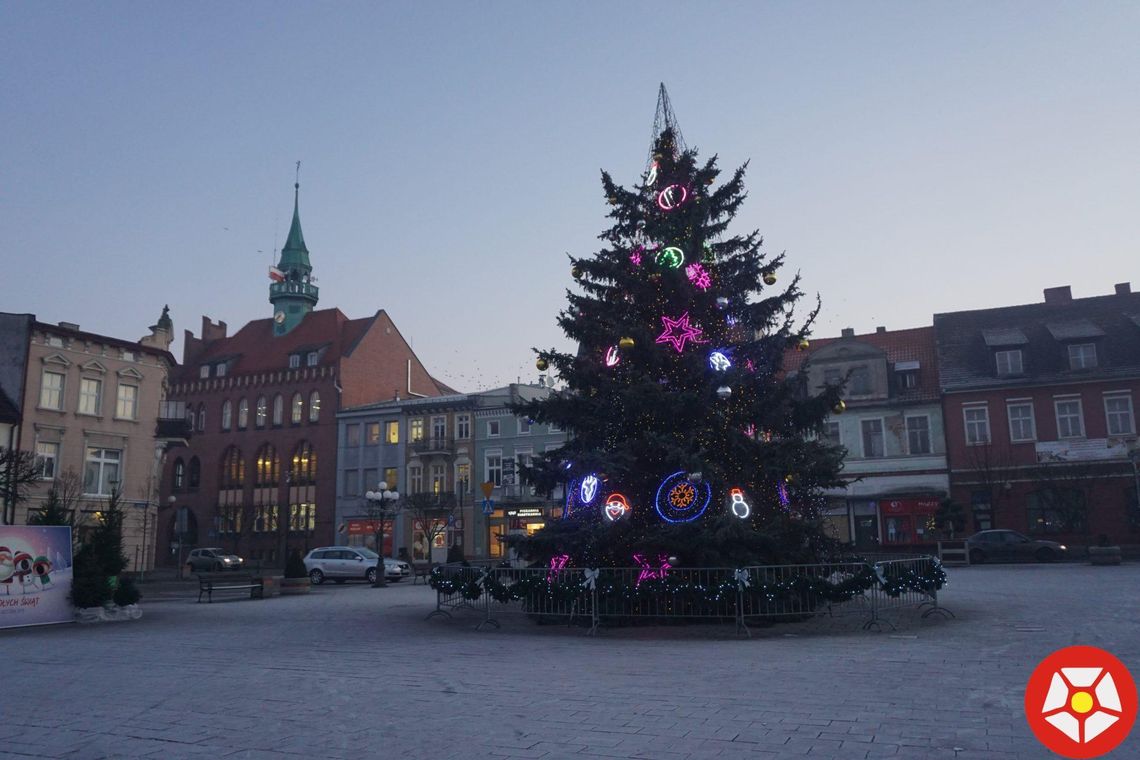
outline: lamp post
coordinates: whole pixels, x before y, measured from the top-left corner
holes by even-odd
[[[381,481],[378,485],[378,490],[366,492],[365,498],[368,503],[370,516],[378,516],[376,535],[376,548],[379,559],[376,576],[373,586],[375,588],[386,587],[386,570],[383,551],[383,542],[385,530],[385,520],[388,516],[389,505],[394,506],[399,499],[399,492],[389,490],[387,481]],[[393,517],[396,511],[392,509]]]

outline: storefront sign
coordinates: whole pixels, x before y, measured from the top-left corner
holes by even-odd
[[[45,526],[0,526],[0,595],[0,628],[27,626],[69,622],[74,621],[74,613],[69,598],[72,582],[71,528],[67,527]]]

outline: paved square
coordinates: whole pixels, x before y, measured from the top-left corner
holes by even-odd
[[[132,622],[0,631],[3,690],[0,697],[0,757],[73,758],[661,758],[951,758],[996,760],[1051,757],[1031,736],[1021,711],[1025,682],[1039,659],[1064,645],[1089,644],[1110,650],[1140,676],[1140,566],[1017,565],[952,568],[942,599],[958,618],[928,621],[903,612],[896,632],[864,633],[855,619],[774,626],[739,641],[731,627],[608,629],[589,639],[579,629],[509,619],[501,631],[474,632],[475,616],[423,622],[435,599],[429,588],[404,583],[382,591],[356,585],[317,587],[309,596],[194,604],[193,599],[144,602],[144,618]],[[1111,756],[1140,757],[1140,738],[1135,733]]]

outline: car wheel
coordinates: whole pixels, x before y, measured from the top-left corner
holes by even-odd
[[[978,549],[971,549],[969,553],[969,560],[971,564],[979,564],[984,563],[985,559],[984,553]]]
[[[313,569],[309,574],[310,581],[314,585],[321,585],[324,581],[324,573],[319,569]]]
[[[377,572],[375,568],[371,568],[366,571],[365,579],[371,584],[375,584],[377,579]]]
[[[1050,549],[1044,547],[1035,552],[1035,557],[1038,562],[1053,562],[1056,558],[1055,553]]]

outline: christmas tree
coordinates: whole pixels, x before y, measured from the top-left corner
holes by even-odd
[[[517,407],[516,412],[543,423],[555,423],[570,433],[566,446],[537,458],[524,474],[545,491],[562,483],[568,492],[564,517],[530,537],[512,538],[511,543],[523,556],[538,563],[567,562],[577,567],[629,566],[658,560],[697,568],[814,561],[829,558],[838,548],[824,536],[820,515],[823,488],[840,486],[842,451],[817,437],[827,414],[841,409],[840,387],[807,388],[802,373],[786,377],[781,370],[785,351],[804,348],[819,305],[797,325],[792,308],[802,296],[798,275],[782,285],[777,278],[785,256],[764,253],[759,232],[730,235],[729,225],[745,199],[745,165],[722,181],[715,157],[700,163],[695,150],[686,149],[662,84],[650,161],[638,185],[622,188],[603,170],[602,183],[613,223],[600,237],[605,246],[590,258],[571,258],[577,290],[568,291],[569,307],[559,315],[558,324],[578,346],[577,352],[539,351],[538,369],[553,368],[565,384],[565,391]]]

